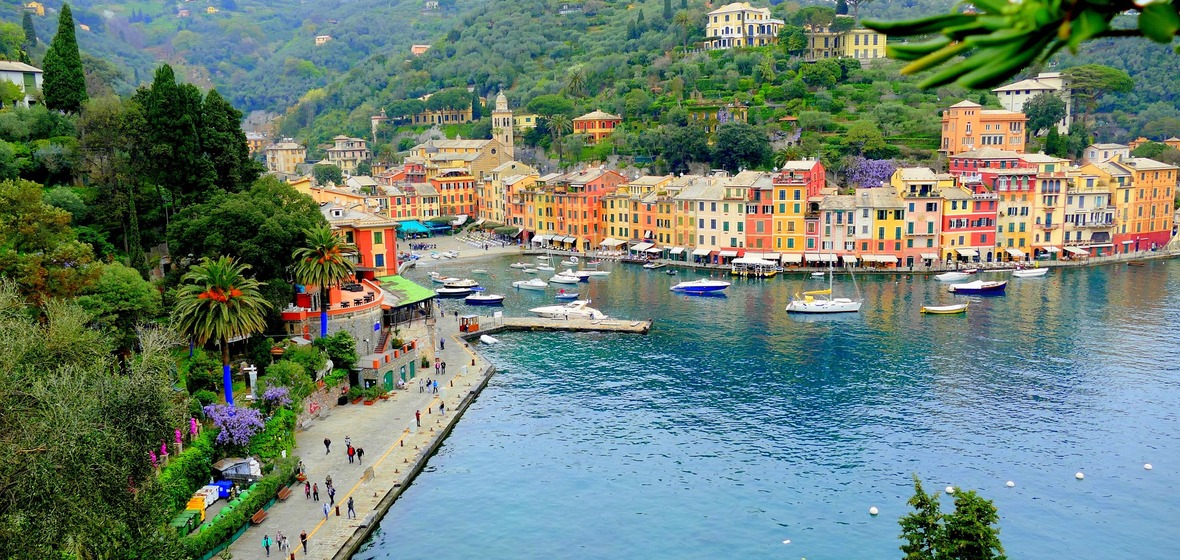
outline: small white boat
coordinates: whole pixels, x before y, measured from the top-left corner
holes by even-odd
[[[577,262],[576,257],[572,260],[564,260],[560,261],[560,264],[564,266],[575,266],[579,263]]]
[[[542,271],[550,272],[555,271],[555,268],[551,266],[545,265],[538,265],[536,268],[537,270]]]
[[[469,287],[443,287],[434,291],[441,297],[453,297],[464,296],[471,293],[472,289]]]
[[[535,268],[527,268],[520,271],[527,274],[536,274],[539,270]]]
[[[643,268],[648,270],[663,268],[667,266],[667,263],[653,262],[644,263]]]
[[[469,305],[497,305],[502,304],[505,297],[505,295],[476,293],[467,296],[465,299],[465,303]]]
[[[810,277],[817,278],[821,278],[825,277],[826,273],[822,272],[812,272]]]
[[[554,296],[559,300],[576,300],[578,297],[578,292],[566,292],[563,290]]]
[[[941,306],[922,306],[919,311],[924,314],[951,314],[966,313],[969,303],[964,303],[960,304]]]
[[[1049,269],[1045,267],[1038,267],[1040,268],[1021,269],[1012,271],[1012,276],[1018,278],[1028,278],[1041,277],[1046,275]]]
[[[964,272],[953,271],[934,276],[937,280],[945,282],[955,282],[965,280],[969,278],[970,274]]]
[[[590,275],[588,271],[576,271],[572,269],[567,269],[559,274],[567,276],[572,276],[582,280],[588,279]]]
[[[546,262],[550,260],[550,257],[546,255],[541,255],[536,257],[536,259],[542,261],[546,261]]]
[[[603,319],[607,318],[603,313],[596,309],[587,306],[592,302],[589,300],[578,300],[562,305],[547,306],[530,309],[530,312],[542,317],[551,318],[574,319]]]
[[[553,276],[548,281],[552,283],[567,284],[575,284],[580,280],[575,276],[569,276],[563,273],[560,273]]]
[[[471,279],[456,279],[449,282],[444,282],[444,287],[449,288],[473,288],[479,286],[478,282]]]
[[[499,340],[489,335],[484,334],[479,337],[479,339],[482,343],[490,345],[499,343]]]
[[[440,259],[440,255],[438,253],[434,252],[430,253],[430,258],[435,259]]]
[[[610,275],[610,271],[591,270],[589,271],[585,271],[589,277],[605,277]]]
[[[970,282],[948,286],[948,291],[955,293],[982,294],[1002,294],[1006,287],[1007,281],[977,281]]]
[[[545,281],[538,278],[531,278],[533,279],[516,281],[511,284],[517,289],[538,290],[544,290],[548,288],[548,285]]]
[[[473,269],[471,274],[488,274],[489,272],[488,270],[484,269]]]
[[[447,251],[443,253],[442,252],[442,256],[449,259],[453,259],[457,257],[458,256],[458,252],[454,251]]]
[[[531,263],[517,262],[508,265],[512,268],[521,269],[529,268],[533,266]]]
[[[717,280],[702,279],[681,282],[671,287],[671,291],[677,291],[691,293],[701,293],[721,291],[731,286],[730,282]]]
[[[433,282],[443,284],[460,281],[461,279],[457,278],[444,276],[436,272],[430,272],[430,276]]]

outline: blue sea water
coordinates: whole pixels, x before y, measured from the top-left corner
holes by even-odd
[[[611,277],[576,286],[612,317],[655,319],[651,335],[504,333],[501,344],[482,348],[499,370],[423,473],[395,505],[358,558],[731,558],[900,559],[897,519],[906,513],[915,473],[931,491],[951,485],[980,492],[998,506],[1002,541],[1010,558],[1179,558],[1180,544],[1174,536],[1180,517],[1180,342],[1173,328],[1180,319],[1180,262],[1154,262],[1146,266],[1051,271],[1046,278],[1013,280],[1005,297],[974,297],[966,316],[921,316],[919,306],[965,301],[931,278],[902,275],[837,277],[836,295],[862,294],[866,302],[861,314],[798,318],[783,311],[793,292],[822,287],[823,281],[792,275],[766,280],[736,280],[724,298],[683,297],[669,291],[669,285],[702,275],[684,270],[676,277],[615,263]],[[502,261],[478,263],[496,275],[477,277],[496,293],[507,293],[506,315],[553,303],[553,293],[515,292],[509,282],[526,277]],[[472,276],[464,268],[443,263],[434,269],[450,275]],[[450,309],[478,310],[449,299]],[[407,274],[424,282],[424,269]]]

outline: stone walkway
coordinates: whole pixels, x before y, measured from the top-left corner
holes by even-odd
[[[439,394],[419,392],[418,379],[436,379],[433,368],[427,370],[391,399],[366,406],[362,404],[333,406],[330,413],[296,435],[297,446],[294,453],[302,459],[309,481],[319,485],[320,502],[305,498],[303,485],[295,486],[289,500],[275,502],[263,524],[251,527],[230,547],[235,560],[267,558],[261,543],[264,534],[274,540],[278,531],[287,536],[291,552],[279,552],[277,545],[271,546],[271,556],[284,559],[293,553],[299,558],[326,559],[335,557],[364,524],[376,523],[376,507],[390,491],[408,485],[407,477],[416,464],[424,463],[426,453],[455,418],[455,410],[466,395],[480,385],[488,366],[457,337],[457,321],[452,317],[443,317],[432,330],[418,325],[406,334],[408,340],[417,337],[424,352],[432,361],[437,354],[447,365],[447,374],[438,377]],[[345,437],[350,437],[352,445],[365,450],[364,464],[347,462]],[[325,480],[329,475],[333,480],[339,512],[333,507],[325,520],[323,505],[329,501]],[[352,497],[357,519],[348,519],[346,503]],[[299,537],[301,530],[308,533],[308,546],[305,552],[300,545]],[[446,334],[444,351],[438,351],[438,338]],[[324,437],[332,440],[330,453],[325,453]],[[416,424],[414,411],[421,411],[421,428]],[[439,415],[439,403],[445,403],[445,414]]]

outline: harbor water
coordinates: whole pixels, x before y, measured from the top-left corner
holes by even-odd
[[[955,296],[930,276],[836,276],[834,295],[865,298],[861,313],[835,316],[789,316],[783,311],[793,293],[826,287],[826,281],[795,274],[764,280],[735,280],[723,297],[687,297],[668,290],[673,283],[705,276],[690,270],[676,276],[615,262],[609,277],[538,292],[516,291],[510,282],[529,277],[497,260],[458,264],[435,261],[406,275],[427,285],[426,271],[478,279],[493,292],[508,295],[503,312],[515,317],[538,305],[552,305],[558,288],[578,290],[610,317],[655,320],[648,336],[584,333],[503,333],[500,344],[480,348],[499,370],[425,470],[390,511],[357,558],[745,558],[900,559],[898,518],[907,513],[914,473],[940,494],[947,485],[976,490],[998,506],[1002,541],[1010,558],[1178,558],[1180,543],[1172,536],[1180,516],[1180,339],[1173,330],[1180,319],[1180,261],[1051,271],[1044,279],[1011,279],[1006,296]],[[966,315],[922,316],[920,306],[972,302]],[[459,300],[442,300],[446,310],[487,314],[491,308],[468,308]],[[943,510],[952,510],[951,497],[942,493]],[[471,268],[488,268],[490,275],[471,275]]]

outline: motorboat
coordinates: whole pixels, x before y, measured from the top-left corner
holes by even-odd
[[[600,260],[597,259],[589,261],[586,264],[590,266],[596,266],[601,264],[603,262]]]
[[[571,268],[559,273],[566,276],[571,276],[575,277],[581,281],[587,281],[590,276],[589,271],[584,271],[580,270],[576,271]]]
[[[573,319],[603,319],[608,318],[602,312],[596,309],[589,307],[591,300],[578,300],[561,305],[544,306],[531,309],[529,311],[541,317],[550,318]]]
[[[457,282],[462,279],[457,278],[444,276],[436,272],[430,272],[430,277],[433,282],[443,284],[447,284],[453,282]]]
[[[675,276],[679,273],[674,269],[670,269],[664,272],[668,275],[671,276]]]
[[[559,300],[576,300],[578,296],[578,292],[565,292],[564,290],[556,294],[555,298]]]
[[[592,270],[588,270],[590,271],[585,271],[589,277],[605,277],[610,275],[611,273],[610,271]]]
[[[470,294],[473,290],[469,287],[444,287],[436,290],[435,291],[439,297],[458,297]]]
[[[1003,293],[1007,285],[1007,281],[977,281],[970,282],[948,286],[948,291],[953,293],[972,294],[999,294]]]
[[[940,306],[922,306],[919,311],[923,314],[953,314],[966,313],[969,303],[962,303],[964,304],[959,304]]]
[[[1020,269],[1012,271],[1012,276],[1018,278],[1028,278],[1041,277],[1046,275],[1049,269],[1044,267],[1037,267],[1039,268]]]
[[[550,272],[555,271],[555,268],[553,266],[545,265],[539,265],[535,268],[539,271],[543,271]]]
[[[488,270],[484,269],[473,269],[471,274],[488,274],[489,272]]]
[[[442,256],[449,259],[453,259],[457,257],[459,252],[455,251],[446,251],[442,253]]]
[[[520,262],[516,262],[509,265],[511,268],[522,269],[529,268],[533,266],[531,263]]]
[[[479,339],[482,343],[490,345],[499,343],[499,340],[489,335],[484,334],[479,337]]]
[[[526,268],[521,271],[527,274],[535,274],[539,271],[538,270],[537,268]]]
[[[772,278],[779,272],[780,268],[777,262],[754,257],[740,257],[731,261],[731,274],[735,276],[750,278]]]
[[[859,312],[863,302],[841,297],[835,298],[831,297],[833,289],[833,274],[829,269],[828,273],[829,285],[828,289],[807,291],[795,295],[785,309],[789,313],[804,313],[815,314]],[[855,276],[852,277],[855,283]]]
[[[550,260],[550,256],[544,255],[540,255],[536,257],[537,260],[544,261],[548,262]]]
[[[575,266],[579,263],[577,257],[571,257],[571,259],[565,260],[560,261],[560,264],[564,266]]]
[[[479,283],[471,279],[456,279],[453,281],[444,283],[444,287],[449,288],[473,288],[479,286]]]
[[[956,282],[968,279],[970,275],[968,273],[959,271],[952,271],[936,275],[935,278],[940,281],[947,282]]]
[[[968,269],[963,269],[959,272],[962,272],[968,274],[975,274],[979,272],[979,268],[972,268]]]
[[[656,262],[652,261],[654,262],[649,262],[643,265],[643,268],[651,270],[654,269],[658,269],[666,267],[668,265],[665,263]]]
[[[1128,266],[1137,267],[1142,267],[1146,265],[1147,264],[1143,261],[1128,261],[1127,264]]]
[[[575,284],[580,280],[575,276],[571,276],[564,273],[560,273],[553,276],[548,280],[552,283],[567,284]]]
[[[441,258],[439,254],[437,252],[433,252],[431,253],[430,254],[430,258],[435,259],[437,259],[436,260]]]
[[[706,279],[699,279],[697,280],[681,282],[671,287],[672,291],[693,293],[714,292],[723,290],[729,287],[731,283],[726,281]]]
[[[548,285],[545,281],[538,278],[531,278],[533,279],[516,281],[511,284],[517,289],[538,290],[544,290],[548,288]]]
[[[826,276],[826,273],[822,272],[812,272],[810,276],[813,278],[822,278]]]
[[[467,296],[465,299],[465,303],[469,305],[502,305],[505,295],[476,293]]]

